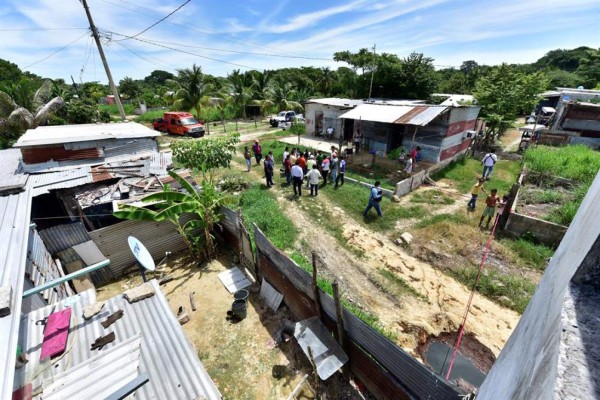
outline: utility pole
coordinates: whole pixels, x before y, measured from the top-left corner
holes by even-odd
[[[87,0],[80,0],[85,10],[90,26],[92,33],[98,48],[99,53],[103,63],[107,76],[110,88],[112,92],[122,120],[125,121],[126,119],[125,113],[118,93],[115,85],[104,53],[101,44],[99,35],[96,27],[94,23],[92,18],[91,13],[87,4]]]
[[[374,73],[376,64],[375,56],[376,54],[376,44],[374,44],[373,49],[373,62],[371,78],[369,92],[368,100],[372,99],[371,98],[373,82]]]

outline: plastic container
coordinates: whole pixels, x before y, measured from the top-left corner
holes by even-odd
[[[234,299],[237,300],[242,300],[247,301],[247,300],[249,296],[249,291],[244,289],[243,289],[236,291],[234,294]]]
[[[240,320],[242,320],[246,318],[247,314],[247,304],[246,300],[235,300],[232,305],[232,311],[235,317],[236,317]]]

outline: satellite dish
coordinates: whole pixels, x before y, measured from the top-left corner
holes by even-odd
[[[129,246],[133,254],[142,267],[149,271],[155,271],[155,264],[153,258],[149,252],[143,244],[136,238],[132,236],[128,236],[128,242]]]

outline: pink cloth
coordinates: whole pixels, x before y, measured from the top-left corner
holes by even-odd
[[[45,328],[40,361],[49,358],[62,354],[66,348],[68,337],[70,324],[71,308],[67,308],[63,310],[49,315]]]

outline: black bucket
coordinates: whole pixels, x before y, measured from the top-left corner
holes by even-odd
[[[232,311],[234,315],[235,316],[240,320],[242,320],[246,318],[247,314],[247,304],[246,300],[235,300],[232,305]]]
[[[234,299],[237,300],[242,300],[247,301],[249,294],[248,290],[242,289],[240,290],[235,292],[234,295]]]

